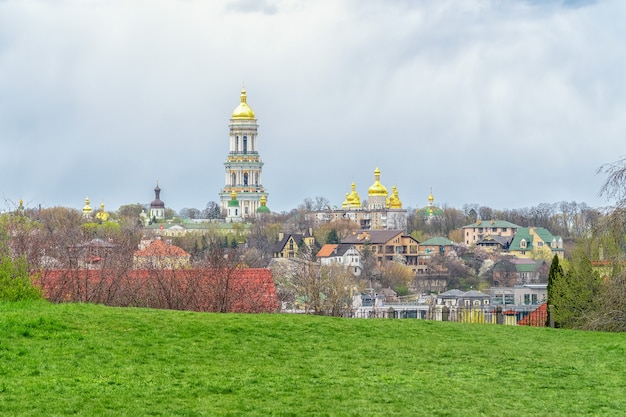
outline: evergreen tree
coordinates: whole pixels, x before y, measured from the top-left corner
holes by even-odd
[[[334,229],[331,229],[327,237],[327,241],[325,242],[328,244],[336,244],[340,243],[339,240],[336,229],[332,228]]]
[[[559,263],[559,257],[555,254],[553,258],[549,272],[548,278],[547,291],[547,309],[548,313],[546,326],[551,325],[551,321],[554,317],[551,316],[551,306],[554,306],[555,298],[555,282],[563,278],[563,270]]]
[[[549,276],[548,302],[554,305],[550,316],[556,327],[571,328],[579,328],[584,327],[586,321],[596,307],[596,298],[602,290],[602,282],[597,272],[593,269],[589,258],[579,246],[575,251],[572,257],[571,267],[565,274],[556,267],[555,273]]]

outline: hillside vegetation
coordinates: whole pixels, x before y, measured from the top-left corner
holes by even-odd
[[[274,415],[278,416],[343,415],[393,416],[516,415],[622,415],[626,409],[626,335],[606,333],[490,325],[470,325],[414,320],[365,320],[296,315],[240,315],[107,307],[82,304],[55,304],[32,302],[0,303],[0,415],[14,416],[99,415],[206,416]]]

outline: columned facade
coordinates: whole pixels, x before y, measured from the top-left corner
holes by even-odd
[[[225,186],[220,193],[220,203],[222,210],[228,210],[232,194],[236,193],[240,208],[241,218],[254,217],[263,196],[268,197],[262,185],[262,168],[263,164],[258,153],[257,138],[258,125],[254,113],[247,103],[246,91],[242,88],[239,105],[234,111],[229,126],[230,133],[229,152],[225,165]]]

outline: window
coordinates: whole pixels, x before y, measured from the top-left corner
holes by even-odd
[[[506,232],[507,230],[508,229],[504,227],[500,230],[502,230],[502,232]]]
[[[530,304],[530,294],[524,294],[524,304],[526,305]]]
[[[247,152],[247,138],[245,135],[243,138],[243,153],[246,154]]]
[[[538,303],[537,294],[532,294],[531,297],[531,303],[534,304],[534,305]]]
[[[244,184],[242,185],[247,186],[248,184],[248,173],[244,173],[243,180],[243,181]]]
[[[537,246],[540,247],[544,246],[543,245],[543,242],[537,242]]]
[[[521,239],[520,244],[520,248],[525,248],[527,247],[527,243],[525,239]]]

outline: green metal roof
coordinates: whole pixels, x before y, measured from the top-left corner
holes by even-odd
[[[434,237],[432,238],[420,243],[420,246],[450,246],[454,245],[454,242],[444,237]]]
[[[478,221],[469,225],[463,226],[463,228],[481,228],[479,227],[488,228],[519,228],[521,227],[508,221],[496,220],[488,220],[484,221]]]
[[[522,227],[517,230],[514,238],[509,247],[509,251],[531,251],[538,247],[538,241],[535,241],[534,237],[531,233],[531,227]],[[554,239],[558,242],[561,238],[557,236],[553,236],[548,230],[542,227],[533,227],[534,232],[544,244],[551,250],[564,250],[561,248],[554,248],[550,246]],[[523,238],[526,242],[526,248],[521,248],[521,242]]]

